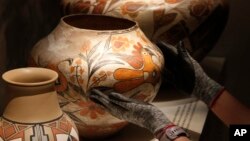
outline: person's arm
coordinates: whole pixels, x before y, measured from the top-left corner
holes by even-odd
[[[158,109],[158,108],[151,104],[133,99],[126,97],[121,94],[113,92],[108,92],[103,90],[101,91],[97,88],[93,88],[89,96],[90,99],[98,104],[103,106],[109,113],[116,117],[127,121],[133,123],[137,125],[145,128],[155,135],[155,137],[161,141],[188,141],[190,140],[186,137],[188,136],[184,129],[174,124],[165,116],[163,112]]]
[[[231,124],[250,124],[250,108],[249,108],[245,106],[241,103],[227,91],[225,89],[220,96],[215,100],[213,105],[212,105],[211,109],[225,124],[229,126]]]
[[[224,87],[219,84],[209,77],[203,70],[197,61],[192,58],[187,51],[184,46],[182,42],[179,43],[176,48],[168,44],[160,41],[157,45],[162,51],[166,60],[166,64],[165,73],[168,75],[164,78],[172,84],[178,89],[183,91],[186,93],[194,95],[208,105],[208,106],[217,116],[219,118],[227,125],[234,124],[250,124],[250,109],[241,103],[234,97],[230,93],[226,91]]]

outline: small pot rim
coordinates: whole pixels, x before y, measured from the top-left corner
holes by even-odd
[[[71,14],[63,16],[60,20],[60,24],[61,22],[62,24],[71,28],[73,28],[79,30],[86,31],[103,32],[126,32],[131,31],[138,28],[139,27],[137,22],[135,21],[134,21],[124,18],[117,17],[113,16],[98,14],[87,14],[80,13],[76,14]],[[97,17],[106,18],[118,20],[120,20],[124,22],[122,23],[126,22],[131,25],[127,27],[115,29],[99,29],[85,28],[81,28],[70,24],[65,21],[66,18],[74,17],[78,17],[77,16],[81,17],[81,16],[90,18],[92,17],[99,18]],[[109,23],[112,24],[112,23],[113,22]]]
[[[2,79],[6,82],[13,85],[22,86],[37,86],[46,85],[55,82],[58,78],[58,74],[56,71],[49,69],[45,68],[33,67],[25,67],[23,68],[19,68],[10,70],[2,74]],[[41,74],[39,73],[43,73],[43,76],[42,74],[36,78],[42,78],[42,81],[32,82],[28,82],[16,81],[14,80],[21,78],[19,77],[23,77],[24,79],[24,75],[27,75],[27,77],[33,77],[38,74]],[[33,76],[28,76],[28,74],[32,75]],[[17,78],[18,77],[20,78]]]

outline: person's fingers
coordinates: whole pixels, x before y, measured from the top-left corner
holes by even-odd
[[[177,48],[178,52],[179,55],[183,58],[184,58],[188,57],[188,53],[189,54],[187,50],[184,45],[184,42],[183,41],[179,41],[176,48]]]
[[[178,53],[176,48],[173,46],[165,42],[161,41],[157,42],[156,45],[164,52],[162,53],[166,53],[167,56],[177,56]]]
[[[100,91],[96,89],[92,89],[90,94],[89,97],[92,101],[96,103],[105,107],[107,107],[109,104],[109,100],[107,99],[109,99],[107,95],[106,95]]]
[[[165,62],[165,68],[164,72],[165,74],[167,70],[172,71],[174,71],[172,70],[176,67],[176,63],[178,59],[178,53],[176,47],[175,47],[171,45],[161,41],[162,42],[158,42],[157,45],[161,50],[163,54],[165,59],[164,58]]]
[[[109,107],[115,107],[112,103],[109,97],[105,94],[99,90],[94,88],[91,90],[91,94],[89,95],[90,99],[98,104],[100,104],[109,109],[111,108]]]
[[[179,55],[185,63],[181,64],[183,65],[183,68],[190,68],[190,67],[193,69],[186,69],[184,70],[189,70],[191,74],[192,71],[194,71],[194,63],[195,61],[191,56],[185,47],[183,41],[180,41],[177,46],[177,48]]]
[[[104,98],[108,99],[108,96],[104,93],[98,89],[94,88],[90,90],[92,95],[93,94],[94,94]]]
[[[113,92],[112,91],[109,95],[110,99],[113,100],[120,102],[123,102],[121,103],[128,105],[125,107],[127,107],[133,104],[141,104],[145,105],[149,104],[143,101],[138,100],[133,98],[127,97],[121,94]]]
[[[90,100],[91,100],[96,103],[105,107],[107,107],[108,103],[108,100],[104,99],[106,98],[101,97],[98,95],[90,94],[89,96]]]
[[[132,109],[138,105],[147,105],[149,104],[135,99],[129,98],[118,93],[114,92],[112,92],[107,95],[100,91],[100,90],[94,88],[91,90],[90,99],[97,103],[99,103],[105,107],[110,111],[113,112],[111,111],[118,113],[123,113],[127,111],[131,111]]]
[[[129,110],[125,108],[122,106],[121,106],[122,104],[116,102],[112,102],[108,99],[106,99],[102,97],[99,95],[91,94],[90,97],[91,100],[96,103],[102,106],[112,115],[118,118],[123,119],[123,115],[121,114],[124,114],[128,112]]]
[[[133,110],[131,109],[134,105],[138,104],[138,101],[137,100],[126,97],[121,94],[113,92],[112,91],[109,95],[110,104],[111,103],[119,107],[120,109],[118,110],[124,110],[129,111]]]
[[[108,100],[112,99],[118,101],[131,102],[132,99],[131,99],[127,97],[122,95],[122,94],[114,92],[111,92],[108,94],[103,93],[99,88],[97,89],[98,88],[94,88],[90,91],[93,93],[96,95],[97,95],[106,99],[110,99]]]
[[[178,53],[176,47],[173,46],[164,42],[158,42],[157,45],[159,47],[163,54],[165,59],[165,67],[169,69],[173,68],[174,65],[175,67],[175,63],[177,59],[178,55]]]
[[[115,106],[122,107],[126,108],[126,103],[128,103],[132,101],[128,98],[118,93],[112,92],[108,95],[104,94],[104,93],[97,89],[94,88],[90,91],[92,92],[89,97],[94,100],[98,102],[102,102],[100,103],[105,105],[103,106],[113,107]]]
[[[126,102],[132,102],[130,101],[132,100],[127,97],[122,95],[122,94],[114,92],[111,92],[108,96],[109,98],[117,101]]]
[[[115,104],[120,106],[124,106],[124,104],[122,103],[131,102],[130,99],[118,93],[112,92],[108,95],[104,94],[104,93],[97,89],[93,88],[91,91],[93,94],[90,95],[90,98],[92,98],[96,100],[96,101],[103,102],[107,105],[105,106],[109,105],[109,106],[114,103]]]

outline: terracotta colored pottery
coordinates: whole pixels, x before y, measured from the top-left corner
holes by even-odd
[[[62,0],[62,5],[64,14],[76,13],[97,14],[102,14],[125,18],[136,21],[140,24],[139,25],[148,38],[154,41],[160,38],[168,41],[169,43],[174,44],[185,36],[190,34],[197,29],[202,22],[207,19],[210,14],[213,13],[218,6],[225,7],[226,3],[225,0]]]
[[[145,101],[152,101],[159,89],[161,81],[161,72],[164,61],[161,53],[156,46],[149,41],[134,21],[101,15],[80,15],[70,15],[62,18],[58,26],[46,37],[37,43],[33,49],[31,55],[30,65],[34,65],[54,69],[59,73],[60,77],[57,88],[59,95],[61,107],[75,122],[77,126],[81,136],[90,138],[95,137],[106,136],[114,133],[126,125],[126,122],[120,120],[112,116],[101,107],[92,102],[88,98],[89,90],[94,87],[105,87],[133,98]]]
[[[64,113],[62,111],[59,106],[56,92],[54,88],[54,84],[58,77],[58,74],[54,71],[48,69],[42,68],[20,68],[5,72],[2,77],[7,84],[6,87],[8,101],[2,117],[0,119],[0,140],[3,141],[67,141],[69,140],[74,141],[79,141],[77,130],[72,120]]]

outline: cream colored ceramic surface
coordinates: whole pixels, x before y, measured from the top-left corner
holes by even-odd
[[[57,95],[54,84],[58,77],[58,75],[56,72],[49,69],[41,68],[33,68],[21,68],[8,71],[3,74],[2,77],[6,83],[6,90],[7,104],[3,114],[2,118],[0,118],[0,140],[4,140],[29,141],[34,140],[51,141],[66,140],[71,139],[76,141],[79,140],[77,130],[74,123],[67,115],[62,112],[59,105]]]
[[[143,31],[147,36],[147,37],[153,41],[157,40],[158,38],[162,38],[167,39],[167,42],[174,43],[195,30],[219,5],[223,7],[225,6],[225,0],[62,0],[63,9],[65,14],[73,13],[100,14],[110,15],[118,17],[121,17],[137,21]]]
[[[32,52],[32,57],[30,64],[41,66],[56,70],[60,76],[60,81],[57,87],[59,95],[61,108],[73,118],[78,127],[81,135],[87,137],[94,137],[110,135],[125,126],[126,122],[119,120],[108,114],[105,110],[89,100],[88,97],[89,90],[94,87],[107,87],[125,95],[134,98],[146,101],[152,101],[159,89],[161,81],[161,72],[164,61],[161,53],[156,46],[149,41],[134,22],[123,19],[105,16],[83,15],[71,15],[63,18],[53,32],[37,43]]]

